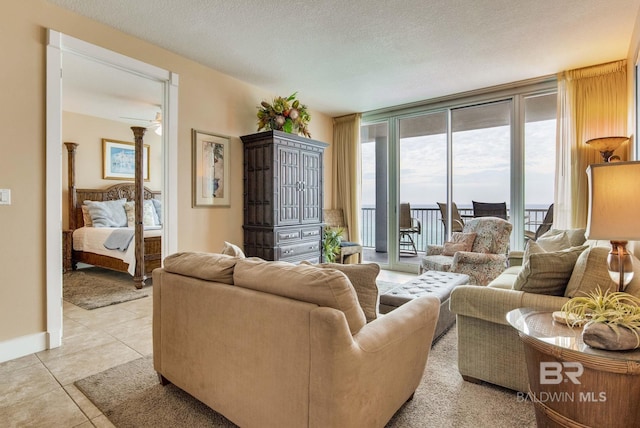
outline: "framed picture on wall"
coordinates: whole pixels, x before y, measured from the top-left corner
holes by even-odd
[[[193,161],[193,206],[220,207],[230,207],[230,137],[215,134],[192,129]]]
[[[135,144],[127,142],[108,139],[102,139],[103,149],[103,179],[126,180],[133,180],[135,177]],[[149,181],[150,175],[149,161],[150,157],[150,146],[145,143],[143,155],[143,164],[142,168],[145,181]]]

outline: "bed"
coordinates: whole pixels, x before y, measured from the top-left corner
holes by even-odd
[[[75,181],[75,155],[78,143],[65,143],[68,152],[69,224],[69,229],[72,235],[72,253],[71,267],[75,270],[78,262],[132,274],[135,287],[142,288],[146,277],[151,275],[152,270],[161,266],[162,231],[161,227],[144,227],[142,219],[142,211],[137,208],[142,207],[145,201],[155,200],[159,202],[161,198],[161,192],[148,189],[143,184],[142,179],[131,182],[118,183],[103,189],[77,189]],[[108,250],[102,245],[107,236],[117,228],[107,227],[91,227],[84,224],[87,217],[87,209],[84,201],[115,201],[125,199],[135,205],[135,220],[132,228],[134,236],[126,251]],[[138,202],[136,199],[137,195],[143,195]]]

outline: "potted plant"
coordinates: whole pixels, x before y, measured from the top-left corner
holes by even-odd
[[[323,250],[323,257],[325,262],[330,263],[334,263],[336,257],[340,252],[340,244],[342,240],[343,228],[334,228],[326,227],[324,228],[322,244]]]
[[[584,343],[595,348],[610,350],[628,350],[640,347],[640,298],[624,292],[603,292],[599,287],[594,291],[584,296],[574,297],[563,305],[561,313],[568,325],[575,326],[584,324],[582,335]]]
[[[258,131],[263,130],[277,130],[289,133],[299,134],[309,138],[311,137],[308,129],[308,125],[310,120],[310,115],[307,110],[307,106],[299,102],[296,98],[297,92],[285,98],[281,97],[275,97],[271,104],[266,101],[262,102],[257,114],[258,120]]]

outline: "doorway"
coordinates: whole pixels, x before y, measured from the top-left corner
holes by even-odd
[[[163,197],[163,225],[162,254],[169,254],[177,251],[177,128],[178,76],[174,73],[100,47],[52,30],[48,31],[46,83],[47,81],[46,148],[46,267],[47,350],[61,345],[62,335],[62,166],[63,147],[62,140],[63,55],[73,55],[150,80],[158,82],[162,87],[161,103],[163,119],[162,127],[162,163],[163,177],[161,189]]]

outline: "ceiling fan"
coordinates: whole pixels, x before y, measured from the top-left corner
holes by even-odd
[[[154,119],[150,120],[151,119],[145,119],[129,117],[120,117],[123,119],[127,119],[145,122],[149,123],[146,129],[153,129],[157,135],[162,135],[162,116],[161,112],[157,112]]]

